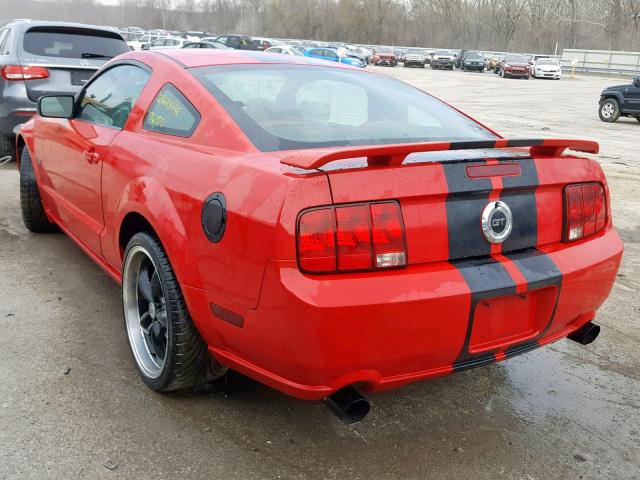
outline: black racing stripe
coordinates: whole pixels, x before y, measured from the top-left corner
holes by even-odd
[[[443,167],[447,182],[449,192],[446,199],[446,206],[448,230],[449,254],[449,259],[456,259],[490,255],[490,245],[484,236],[481,227],[481,214],[487,203],[492,187],[490,179],[470,179],[466,172],[467,166],[481,164],[486,164],[486,160],[476,162],[454,163],[446,162],[440,163]]]
[[[536,202],[536,189],[539,185],[538,174],[535,162],[529,158],[514,161],[520,166],[520,175],[514,176],[507,176],[502,178],[502,192],[499,198],[508,205],[513,215],[513,229],[510,236],[502,243],[502,252],[509,252],[534,247],[538,242],[538,208]]]
[[[517,147],[534,146],[538,146],[544,144],[544,139],[512,139],[507,141],[507,147]]]
[[[527,287],[528,291],[539,289],[550,286],[557,286],[557,291],[556,300],[551,314],[547,323],[535,340],[537,341],[545,336],[554,320],[561,292],[563,276],[561,271],[548,255],[536,249],[530,249],[525,251],[515,253],[507,254],[507,258],[514,262],[521,273],[527,280]]]
[[[476,308],[479,302],[487,298],[511,295],[516,293],[515,283],[503,265],[491,257],[470,259],[451,262],[459,271],[465,280],[471,292],[471,302],[465,339],[459,355],[453,365],[454,372],[486,364],[495,361],[494,353],[484,353],[476,355],[469,354],[469,348]]]
[[[562,273],[549,256],[539,250],[533,248],[522,251],[504,254],[506,257],[514,263],[528,282],[528,290],[533,290],[553,285],[560,286],[562,282]]]
[[[520,343],[512,346],[508,348],[505,352],[505,358],[512,358],[512,357],[532,350],[540,347],[539,341],[534,340],[529,341]]]
[[[483,354],[482,356],[478,356],[470,359],[457,361],[453,366],[453,371],[457,373],[462,371],[471,369],[483,366],[488,365],[495,362],[496,358],[494,354]]]
[[[490,148],[488,149],[494,148],[496,144],[496,140],[484,140],[480,141],[464,141],[452,142],[450,145],[450,150],[480,149],[485,148]]]

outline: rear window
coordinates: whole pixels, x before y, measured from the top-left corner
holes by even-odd
[[[88,30],[51,28],[33,28],[25,33],[23,43],[23,49],[28,53],[42,57],[48,57],[84,59],[91,59],[112,58],[129,50],[127,45],[123,40],[108,32],[104,32]]]
[[[208,66],[190,70],[215,97],[258,149],[265,151],[273,151],[320,147],[423,142],[428,141],[476,140],[496,138],[493,134],[475,122],[440,101],[417,89],[399,81],[344,69],[309,66],[263,65]]]

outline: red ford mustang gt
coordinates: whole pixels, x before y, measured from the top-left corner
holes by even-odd
[[[37,233],[60,228],[122,286],[125,326],[135,363],[145,383],[154,390],[175,390],[214,380],[230,368],[301,399],[327,399],[345,422],[364,417],[369,405],[356,391],[376,391],[499,361],[567,336],[584,344],[594,340],[600,328],[591,322],[612,288],[624,246],[612,225],[607,182],[597,161],[563,153],[566,149],[597,154],[595,142],[568,140],[508,140],[430,95],[390,78],[303,58],[238,51],[177,51],[128,53],[113,60],[97,73],[77,97],[47,96],[39,101],[39,114],[22,127],[19,137],[22,212],[26,226]]]

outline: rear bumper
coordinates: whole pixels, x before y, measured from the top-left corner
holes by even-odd
[[[215,294],[192,288],[184,288],[189,308],[212,353],[221,363],[286,393],[302,399],[320,399],[347,385],[359,384],[364,391],[375,391],[398,387],[408,383],[502,360],[567,336],[593,318],[613,286],[623,250],[622,241],[610,227],[604,234],[571,246],[561,245],[478,261],[420,265],[397,271],[309,277],[300,273],[295,262],[269,262],[266,268],[260,303],[256,310],[243,310]],[[212,314],[212,304],[218,305],[242,318],[242,322],[230,322]]]

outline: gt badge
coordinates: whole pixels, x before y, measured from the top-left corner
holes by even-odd
[[[508,205],[502,201],[496,201],[490,203],[484,208],[481,221],[483,233],[490,243],[497,244],[504,242],[509,236],[512,230],[512,213]]]

